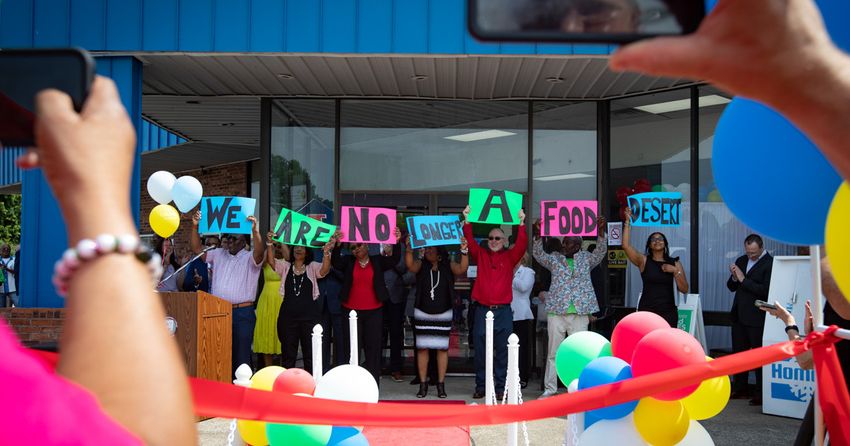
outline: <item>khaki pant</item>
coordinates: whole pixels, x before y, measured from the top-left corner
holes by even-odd
[[[544,377],[545,391],[552,393],[556,392],[558,387],[557,381],[558,379],[555,363],[555,357],[559,346],[566,336],[581,331],[587,331],[589,323],[589,316],[576,314],[558,315],[549,314],[547,323],[548,331],[548,358]],[[564,383],[566,387],[570,383]]]

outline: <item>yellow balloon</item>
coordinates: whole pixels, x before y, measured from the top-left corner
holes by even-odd
[[[731,392],[731,384],[728,376],[723,376],[703,381],[694,393],[680,400],[691,419],[698,420],[704,420],[715,416],[721,412],[725,407],[729,400]],[[708,362],[714,359],[706,357]]]
[[[253,446],[264,446],[269,444],[268,438],[266,432],[266,422],[251,420],[237,420],[237,426],[240,434],[245,442]],[[278,366],[269,366],[259,370],[252,376],[250,387],[254,389],[272,391],[275,380],[285,369]]]
[[[839,188],[833,199],[826,222],[825,239],[825,248],[832,271],[833,276],[839,288],[846,299],[850,300],[850,256],[846,255],[850,247],[850,234],[847,230],[847,223],[850,219],[850,187],[845,181]]]
[[[634,412],[634,421],[637,429],[643,439],[650,444],[656,446],[671,446],[680,442],[687,434],[690,424],[690,417],[680,401],[662,401],[649,397],[640,400]]]
[[[268,366],[257,371],[251,378],[251,388],[255,389],[271,391],[273,390],[273,385],[278,376],[286,369],[279,366]]]
[[[160,204],[153,208],[149,216],[149,222],[151,227],[156,234],[164,238],[170,237],[178,228],[180,221],[180,216],[177,210],[172,206],[165,204]]]

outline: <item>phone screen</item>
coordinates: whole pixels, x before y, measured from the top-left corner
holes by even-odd
[[[469,12],[469,26],[472,34],[483,40],[553,41],[576,42],[600,42],[621,43],[652,36],[686,34],[695,31],[705,14],[705,0],[468,0]]]
[[[35,109],[34,101],[37,93],[45,89],[51,88],[66,92],[71,98],[75,108],[79,111],[88,94],[94,75],[94,64],[88,53],[77,49],[63,49],[59,50],[0,50],[0,143],[4,146],[30,146],[34,144],[33,130],[35,119],[34,115]]]

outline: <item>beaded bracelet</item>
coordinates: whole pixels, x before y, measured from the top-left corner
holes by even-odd
[[[64,298],[67,293],[69,280],[82,263],[107,254],[131,254],[142,263],[146,264],[156,283],[163,271],[160,255],[141,243],[139,236],[127,234],[117,236],[110,234],[102,234],[93,239],[81,239],[74,248],[68,248],[63,254],[61,259],[56,262],[52,281],[58,294]]]

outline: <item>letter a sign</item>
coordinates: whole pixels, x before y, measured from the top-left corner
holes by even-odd
[[[518,213],[522,206],[522,195],[513,191],[472,188],[469,193],[469,201],[470,211],[468,220],[473,223],[502,224],[519,225]]]

